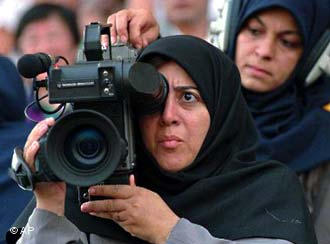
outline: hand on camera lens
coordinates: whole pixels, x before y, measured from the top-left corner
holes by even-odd
[[[40,182],[42,183],[37,183],[34,192],[37,202],[37,208],[44,209],[59,215],[64,215],[64,203],[66,190],[66,186],[64,182]],[[35,169],[35,162],[36,156],[40,147],[39,140],[55,122],[53,118],[49,118],[38,123],[33,129],[29,135],[26,143],[24,147],[24,158],[26,162],[34,173]]]
[[[111,31],[111,43],[113,44],[120,41],[124,43],[128,42],[132,44],[136,48],[143,48],[153,41],[156,40],[159,35],[159,26],[155,18],[151,12],[144,9],[125,9],[109,16],[107,23],[112,24]],[[118,35],[119,40],[117,38]]]

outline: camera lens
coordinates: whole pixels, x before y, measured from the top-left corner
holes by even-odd
[[[90,159],[95,157],[101,149],[104,142],[102,135],[96,130],[94,129],[86,129],[74,136],[73,141],[73,142],[76,146],[76,149],[79,155],[83,157],[83,158]]]
[[[98,134],[92,135],[91,134],[95,134],[93,130],[90,134],[87,131],[87,135],[80,135],[78,139],[77,140],[77,145],[76,143],[78,153],[83,157],[86,158],[92,158],[96,156],[100,150],[102,146],[102,142],[101,142]]]
[[[72,131],[66,139],[65,144],[65,154],[70,161],[71,161],[73,166],[79,169],[87,169],[96,167],[104,158],[107,153],[107,143],[105,139],[103,134],[97,129],[90,126],[88,127],[79,127]]]
[[[87,186],[102,182],[110,177],[114,172],[123,158],[126,152],[126,143],[121,137],[119,131],[110,119],[103,114],[96,111],[84,109],[78,109],[64,116],[50,129],[45,147],[44,147],[47,165],[50,171],[58,178],[72,185]]]

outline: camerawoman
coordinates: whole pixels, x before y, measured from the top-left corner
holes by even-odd
[[[135,166],[134,126],[133,121],[134,115],[152,113],[162,109],[167,95],[167,81],[151,64],[136,62],[137,51],[129,46],[122,44],[111,46],[103,46],[101,41],[105,37],[110,39],[110,26],[93,23],[86,27],[84,35],[84,45],[78,52],[76,65],[59,66],[55,63],[63,57],[52,58],[45,54],[41,53],[23,56],[19,61],[18,66],[20,72],[24,77],[32,78],[43,72],[48,72],[48,78],[43,82],[34,79],[34,86],[37,95],[39,87],[46,87],[48,91],[48,96],[50,104],[62,104],[71,103],[72,110],[59,118],[54,125],[40,140],[40,149],[35,162],[35,174],[31,171],[24,161],[22,155],[22,151],[16,147],[10,174],[22,188],[32,190],[36,182],[49,181],[63,181],[69,184],[87,189],[88,186],[98,184],[128,184],[128,178]],[[40,99],[36,95],[36,103],[40,105]]]

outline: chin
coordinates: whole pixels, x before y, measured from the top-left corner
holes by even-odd
[[[252,78],[246,79],[245,80],[242,76],[242,85],[245,89],[256,92],[267,92],[271,90],[271,89],[263,84],[265,82],[261,81],[258,81],[250,79]]]
[[[166,160],[157,160],[160,167],[161,168],[165,171],[168,172],[174,173],[179,171],[183,169],[184,167],[178,162],[168,162],[168,160],[164,161]]]

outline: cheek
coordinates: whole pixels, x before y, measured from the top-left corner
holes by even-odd
[[[149,150],[153,147],[154,141],[153,139],[157,129],[156,127],[157,123],[157,118],[147,116],[142,118],[139,121],[139,126],[141,133],[143,141],[147,149]]]
[[[192,149],[196,154],[196,156],[199,151],[204,141],[210,126],[210,117],[208,112],[206,112],[191,120],[188,126],[188,134],[191,135],[191,141],[190,139]]]
[[[284,72],[280,73],[280,72],[278,73],[279,77],[279,84],[283,84],[290,76],[295,69],[296,66],[299,60],[300,55],[298,55],[295,53],[291,55],[283,54],[284,55],[280,55],[280,59],[278,63],[278,70],[282,70]]]
[[[243,64],[243,60],[244,61],[246,56],[251,52],[252,48],[249,42],[246,37],[242,34],[238,35],[236,43],[235,58],[235,62],[239,69],[240,69]]]

